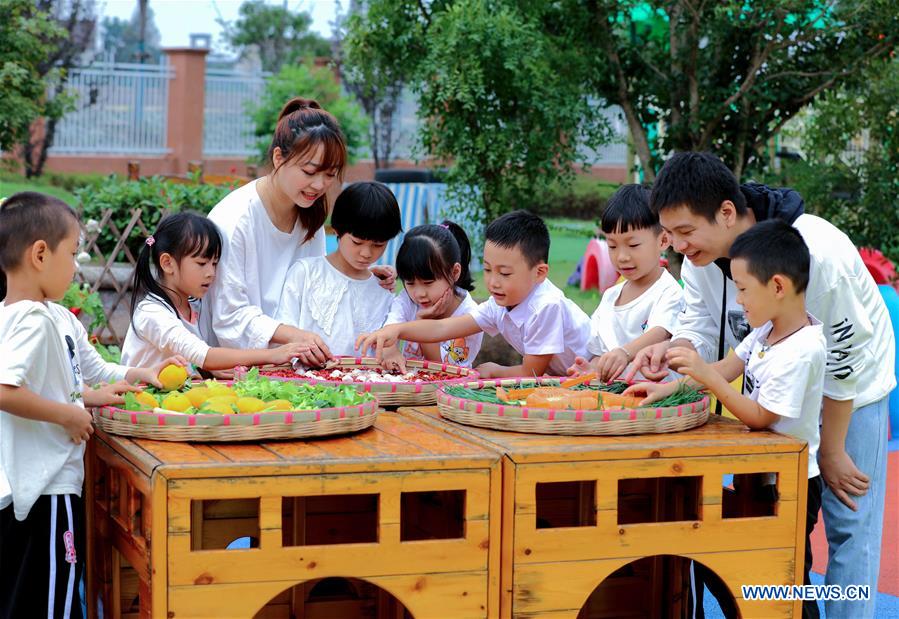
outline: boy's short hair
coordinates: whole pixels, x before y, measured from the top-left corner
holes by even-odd
[[[658,216],[649,206],[650,189],[644,185],[636,184],[627,184],[620,187],[610,198],[601,216],[600,227],[605,234],[627,231],[649,229],[658,234],[662,231]]]
[[[0,281],[0,298],[4,298],[6,291],[6,272],[19,267],[26,250],[37,241],[42,240],[46,242],[51,251],[56,249],[64,238],[70,233],[72,225],[78,223],[78,214],[67,204],[58,198],[37,192],[26,191],[17,193],[5,199],[0,206]]]
[[[550,244],[550,237],[546,224],[540,217],[525,210],[518,210],[506,214],[498,218],[489,224],[486,230],[486,240],[506,249],[519,248],[529,266],[532,267],[542,262],[548,262],[548,256]]]
[[[793,227],[780,219],[773,219],[760,222],[738,236],[731,246],[729,254],[731,259],[739,258],[746,261],[749,273],[766,285],[775,274],[783,274],[791,280],[797,293],[805,292],[809,281],[810,261],[809,249],[800,233]]]
[[[686,206],[692,213],[703,217],[713,223],[717,212],[724,200],[730,200],[735,206],[738,215],[742,216],[747,210],[746,200],[740,189],[740,184],[730,169],[715,155],[705,152],[679,152],[671,156],[665,163],[655,179],[650,198],[650,206],[656,214],[665,209]]]
[[[381,242],[389,241],[402,231],[401,214],[396,198],[391,190],[384,184],[377,182],[357,182],[346,187],[337,198],[331,217],[331,225],[339,236],[348,233],[360,239]]]

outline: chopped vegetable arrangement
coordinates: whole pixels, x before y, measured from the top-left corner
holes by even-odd
[[[271,370],[263,371],[264,376],[295,378],[299,377],[347,383],[387,382],[404,383],[430,382],[460,379],[458,375],[439,371],[411,370],[405,373],[384,371],[380,368],[368,368],[338,369],[318,369],[299,372],[287,369],[283,370]]]
[[[309,410],[358,405],[374,399],[371,394],[361,393],[350,386],[328,386],[273,380],[259,374],[259,370],[254,368],[243,378],[229,385],[212,380],[191,382],[187,380],[179,390],[163,391],[149,387],[138,393],[125,393],[124,410],[135,411],[158,410],[188,414],[204,413],[221,414],[252,413],[299,410]]]
[[[576,385],[568,388],[545,383],[539,386],[525,388],[509,389],[501,387],[486,387],[475,389],[458,386],[446,386],[443,391],[451,396],[481,402],[497,404],[506,404],[536,408],[594,410],[629,408],[639,408],[642,398],[619,395],[629,386],[624,382],[619,381],[599,386]],[[678,391],[663,399],[645,406],[656,408],[661,407],[677,406],[701,400],[703,394],[683,384]]]

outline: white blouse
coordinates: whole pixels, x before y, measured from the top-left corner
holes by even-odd
[[[211,332],[222,346],[247,349],[268,347],[277,328],[281,323],[274,319],[289,268],[301,258],[325,255],[325,234],[322,226],[308,242],[304,242],[306,231],[298,220],[293,231],[289,233],[282,232],[272,223],[256,189],[256,180],[232,192],[214,207],[208,216],[219,228],[223,238],[223,251],[215,280],[203,301],[204,313],[211,322]]]
[[[277,322],[287,324],[321,335],[333,355],[356,355],[355,342],[357,336],[380,328],[384,322],[393,300],[393,294],[381,287],[378,278],[373,275],[364,280],[353,279],[340,272],[324,257],[302,259],[295,263],[288,272],[278,308],[274,315]]]

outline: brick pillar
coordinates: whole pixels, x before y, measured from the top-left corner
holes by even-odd
[[[203,133],[205,82],[205,57],[209,50],[197,48],[164,48],[175,77],[169,82],[167,121],[167,143],[171,152],[169,156],[173,173],[186,174],[189,161],[201,160],[203,155]]]

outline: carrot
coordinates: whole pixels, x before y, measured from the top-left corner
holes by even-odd
[[[625,396],[607,392],[601,392],[600,397],[600,409],[625,408],[637,408],[642,399],[639,397]]]
[[[496,397],[503,402],[516,401],[525,399],[537,389],[534,388],[511,389],[507,390],[501,387],[496,387]]]
[[[587,383],[597,378],[596,373],[591,372],[578,377],[574,377],[567,379],[559,384],[563,388],[570,388],[580,384]]]
[[[530,407],[539,408],[594,410],[597,405],[597,394],[593,391],[573,391],[558,387],[545,387],[537,389],[526,398],[526,405]]]

